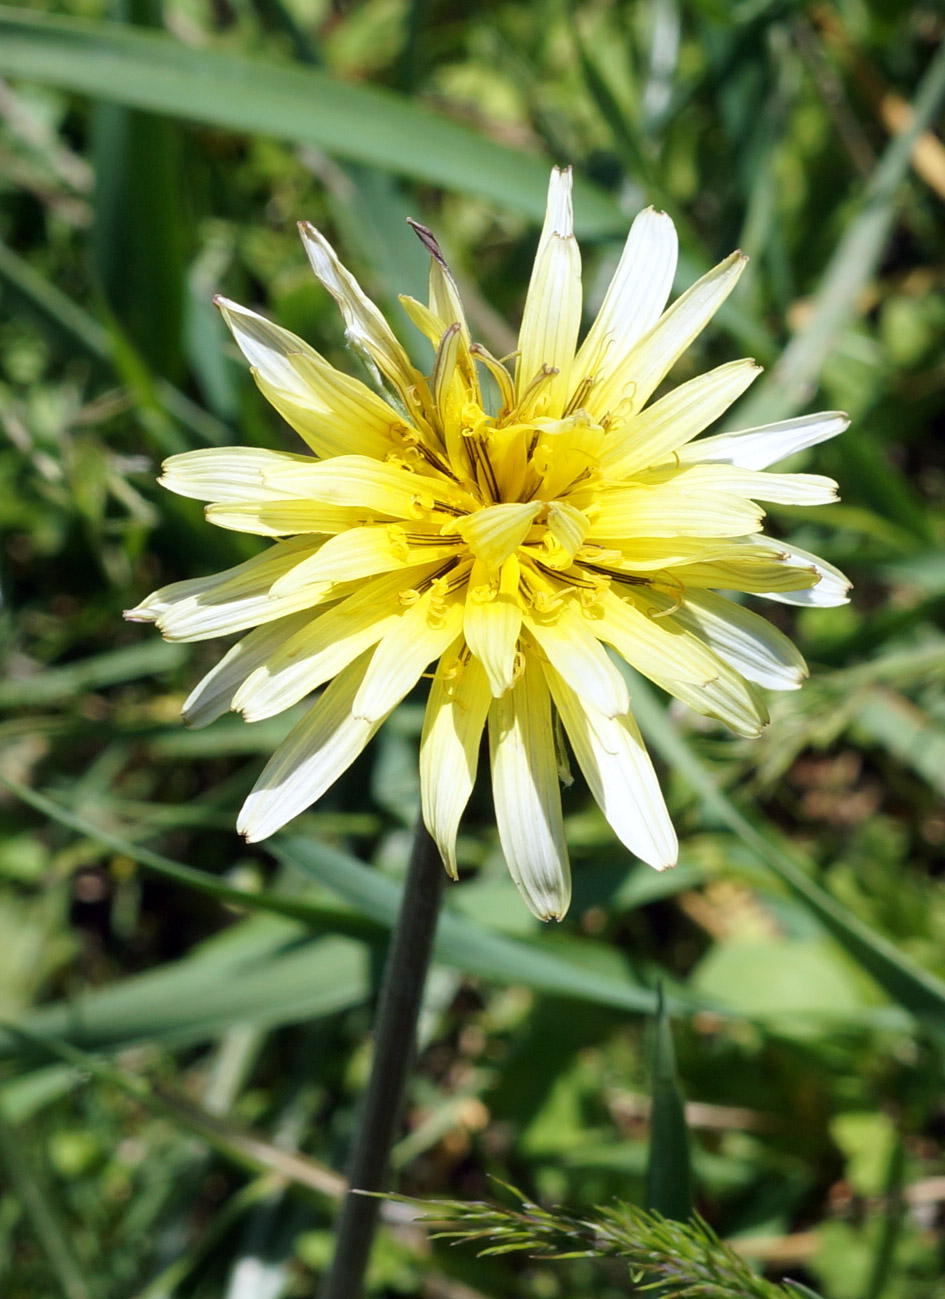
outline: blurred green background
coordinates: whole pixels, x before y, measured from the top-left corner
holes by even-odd
[[[420,696],[404,704],[361,761],[314,809],[271,844],[246,848],[232,830],[236,808],[291,717],[185,732],[177,709],[219,647],[167,645],[119,615],[157,585],[237,563],[257,542],[205,526],[199,506],[156,488],[156,468],[168,452],[236,441],[292,448],[294,438],[262,401],[210,304],[218,290],[271,316],[350,369],[337,314],[309,273],[294,223],[318,224],[405,335],[397,293],[424,294],[425,256],[403,218],[433,226],[458,275],[477,334],[501,354],[513,346],[551,162],[573,163],[589,307],[598,302],[634,211],[652,201],[677,219],[683,249],[678,289],[739,245],[754,259],[737,295],[673,378],[746,354],[769,368],[729,427],[823,407],[849,410],[852,430],[793,464],[837,477],[843,503],[812,512],[772,507],[769,528],[845,567],[856,585],[850,606],[774,613],[813,665],[806,689],[778,699],[767,735],[749,744],[633,688],[684,845],[679,869],[658,877],[617,846],[578,782],[565,796],[577,895],[567,922],[549,933],[520,906],[498,850],[487,789],[477,790],[459,844],[465,880],[451,889],[422,1023],[423,1049],[396,1158],[398,1186],[409,1194],[493,1197],[496,1177],[578,1211],[616,1196],[642,1201],[649,1139],[649,1022],[660,977],[671,1001],[700,1211],[772,1275],[790,1272],[832,1299],[932,1299],[945,1293],[945,854],[945,518],[945,148],[934,132],[945,94],[942,7],[889,0],[667,0],[454,4],[433,0],[77,0],[0,12],[0,653],[0,1019],[21,1029],[0,1033],[0,1289],[6,1298],[266,1299],[310,1295],[330,1252],[332,1213],[367,1057],[371,1008],[416,811]],[[371,1293],[443,1299],[612,1299],[629,1291],[619,1265],[492,1258],[434,1243],[394,1214],[375,1253]]]

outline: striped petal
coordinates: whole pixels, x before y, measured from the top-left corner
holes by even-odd
[[[611,661],[596,635],[590,629],[591,625],[572,607],[565,605],[556,615],[546,618],[526,616],[525,626],[541,652],[571,689],[606,717],[614,717],[627,712],[630,702],[626,684],[623,677]]]
[[[312,462],[310,457],[251,447],[212,447],[174,455],[164,461],[159,482],[165,488],[181,496],[211,502],[279,501],[290,499],[294,494],[287,485],[277,486],[268,485],[265,480],[266,471],[283,471],[287,478]]]
[[[841,412],[822,412],[742,431],[720,434],[691,443],[678,451],[682,463],[724,462],[747,469],[761,470],[789,456],[840,434],[850,425],[849,417]]]
[[[569,740],[593,796],[619,839],[631,852],[659,871],[676,864],[678,851],[677,840],[653,766],[634,720],[628,713],[613,719],[597,712],[549,666],[545,664],[544,673]]]
[[[470,575],[464,610],[463,626],[465,638],[471,652],[482,665],[494,697],[501,697],[513,684],[519,635],[522,623],[522,607],[519,598],[520,565],[516,556],[512,555],[503,564],[497,576],[479,560],[474,562]]]
[[[570,388],[570,375],[581,319],[581,262],[579,249],[573,233],[573,217],[571,201],[571,171],[554,168],[551,175],[545,221],[527,293],[519,339],[516,387],[519,402],[543,369],[554,369],[558,374],[540,389],[543,414],[558,417],[564,409]],[[526,400],[523,416],[536,413],[534,405]]]
[[[417,682],[429,663],[443,654],[461,631],[463,614],[462,602],[456,597],[444,597],[435,589],[430,589],[409,607],[379,643],[352,706],[355,716],[371,721],[386,716]]]
[[[290,707],[337,674],[362,653],[382,639],[395,625],[405,611],[399,597],[403,587],[403,579],[398,575],[376,579],[325,611],[312,616],[293,634],[288,636],[245,681],[236,693],[232,704],[250,722],[278,714]]]
[[[459,822],[473,788],[478,764],[480,742],[492,697],[485,671],[476,658],[461,659],[462,641],[458,639],[441,659],[435,674],[426,708],[420,746],[420,768],[421,798],[424,822],[439,849],[447,871],[453,878],[457,878],[456,839]]]
[[[331,247],[318,230],[308,222],[300,222],[299,228],[308,259],[316,276],[336,301],[344,320],[348,339],[383,376],[400,392],[404,392],[417,382],[419,375],[379,310],[364,293],[357,281],[341,263]]]
[[[791,640],[766,620],[728,599],[710,592],[688,590],[680,607],[672,615],[671,621],[705,641],[709,648],[748,680],[771,689],[790,690],[799,688],[808,673],[804,659]]]
[[[601,460],[602,471],[614,481],[659,463],[677,452],[723,414],[762,371],[752,360],[741,360],[724,365],[679,386],[611,433],[607,440]]]
[[[265,839],[315,802],[356,759],[382,723],[383,717],[370,722],[352,715],[352,704],[369,665],[370,657],[367,653],[337,677],[274,753],[243,805],[237,821],[237,829],[250,843]]]
[[[549,694],[538,663],[532,660],[512,689],[492,703],[489,715],[489,733],[493,796],[501,846],[514,881],[530,910],[541,919],[562,918],[567,910],[571,893],[569,865],[563,825]]]
[[[247,678],[270,659],[282,646],[311,621],[311,613],[305,611],[255,629],[238,641],[190,693],[181,710],[185,723],[194,729],[208,725],[233,708],[236,694]]]
[[[662,313],[671,290],[676,268],[678,241],[672,220],[664,213],[648,208],[639,214],[633,222],[621,257],[598,314],[576,357],[572,373],[572,388],[577,395],[588,382],[590,390],[579,401],[593,416],[602,417],[621,395],[627,379],[627,358],[635,346],[654,326]]]

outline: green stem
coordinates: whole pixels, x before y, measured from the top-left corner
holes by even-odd
[[[386,1189],[390,1153],[400,1119],[407,1076],[414,1056],[417,1023],[435,935],[444,872],[436,846],[420,821],[416,834],[398,918],[385,966],[375,1023],[373,1063],[349,1162],[347,1191],[338,1220],[334,1260],[320,1293],[320,1299],[359,1299],[380,1209],[380,1200],[358,1191],[378,1192]]]

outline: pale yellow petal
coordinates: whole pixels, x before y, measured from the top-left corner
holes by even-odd
[[[571,206],[571,172],[554,169],[550,181],[546,219],[527,294],[519,338],[519,353],[516,371],[516,393],[520,403],[529,387],[544,368],[557,370],[556,377],[541,388],[542,413],[554,417],[561,416],[569,394],[570,375],[581,318],[581,264],[579,248],[573,233],[573,218]],[[523,417],[536,412],[533,405],[526,404]]]
[[[630,702],[626,684],[621,674],[611,661],[593,629],[595,624],[584,619],[573,606],[566,604],[554,614],[543,617],[526,615],[524,623],[540,652],[571,688],[605,716],[613,717],[626,712]]]
[[[681,466],[663,466],[639,474],[635,481],[645,486],[667,484],[680,491],[712,497],[718,493],[742,496],[749,499],[802,506],[809,506],[832,503],[837,500],[837,485],[834,480],[818,475],[762,472],[722,463],[707,463]]]
[[[457,552],[457,540],[426,535],[418,539],[424,544],[411,545],[409,533],[399,523],[351,528],[328,539],[313,556],[290,571],[274,585],[273,594],[284,595],[302,586],[316,582],[345,582],[358,581],[377,574],[399,570],[402,574],[402,589],[409,589],[427,574],[427,565],[455,556]]]
[[[562,918],[568,908],[571,892],[570,871],[562,817],[557,765],[549,695],[539,663],[531,661],[511,691],[493,702],[488,716],[493,796],[500,842],[513,879],[530,910],[541,919]]]
[[[210,502],[275,501],[289,499],[293,494],[288,486],[274,486],[266,484],[264,475],[268,470],[283,471],[288,478],[300,469],[311,464],[311,458],[255,447],[212,447],[173,455],[163,462],[159,483],[167,489],[181,496]]]
[[[412,688],[430,663],[446,651],[462,630],[463,602],[455,596],[444,595],[435,585],[404,612],[395,625],[383,638],[374,652],[370,665],[352,706],[355,715],[370,720],[385,716]]]
[[[790,690],[797,689],[808,674],[804,659],[791,640],[766,620],[731,600],[710,592],[688,590],[680,607],[672,615],[672,621],[704,640],[710,649],[750,681],[771,689]]]
[[[459,638],[442,657],[430,688],[420,745],[420,770],[421,798],[424,822],[439,849],[448,873],[457,878],[456,837],[459,823],[475,782],[481,738],[492,697],[484,669],[475,658],[459,659],[463,641]]]
[[[629,664],[648,677],[669,677],[699,685],[705,685],[718,672],[715,658],[691,633],[656,616],[665,609],[665,602],[652,598],[648,589],[642,589],[638,595],[630,588],[622,586],[603,593],[598,604],[582,613],[594,635],[610,644]]]
[[[615,273],[608,288],[599,312],[578,353],[572,371],[572,388],[576,395],[584,392],[578,403],[597,416],[604,415],[612,403],[615,383],[618,390],[626,383],[626,358],[633,348],[658,321],[671,289],[676,268],[678,242],[672,220],[664,213],[648,208],[634,219]]]
[[[337,534],[373,521],[373,516],[362,508],[336,505],[308,500],[244,501],[217,503],[208,506],[205,511],[208,521],[223,528],[263,536],[289,536],[307,533]]]
[[[726,364],[677,387],[658,401],[610,432],[601,459],[602,472],[612,481],[659,463],[675,453],[721,416],[762,370],[751,360],[741,360]]]
[[[542,507],[541,502],[527,502],[492,505],[478,510],[459,520],[453,526],[479,560],[490,570],[497,570],[518,548],[525,540],[537,515]]]
[[[419,377],[402,346],[378,309],[363,292],[356,280],[339,261],[334,251],[318,230],[306,221],[299,225],[306,252],[314,273],[335,300],[343,316],[348,340],[400,391],[407,391]]]
[[[676,865],[678,851],[677,840],[653,766],[634,720],[629,713],[613,718],[598,713],[549,666],[545,665],[544,672],[570,743],[592,794],[618,838],[630,851],[658,870]]]
[[[364,584],[361,588],[323,612],[313,611],[305,624],[283,640],[242,684],[234,696],[233,707],[242,712],[247,721],[257,721],[277,714],[290,707],[337,674],[362,653],[383,638],[395,625],[405,610],[400,598],[404,582],[400,575],[387,575]]]
[[[370,654],[365,654],[337,677],[275,752],[244,803],[236,827],[251,843],[265,839],[316,801],[354,761],[382,723],[383,717],[371,722],[352,716],[352,703],[367,669]]]
[[[723,492],[701,492],[694,486],[690,491],[672,481],[654,484],[634,483],[625,487],[608,488],[601,491],[589,514],[591,519],[588,541],[616,541],[641,537],[677,536],[716,537],[745,535],[759,530],[765,511],[747,498]]]
[[[820,412],[746,430],[720,434],[694,442],[680,449],[679,455],[682,463],[697,463],[721,461],[748,469],[761,470],[795,453],[838,435],[849,426],[850,418],[842,412]]]
[[[320,542],[304,538],[274,544],[261,554],[231,569],[205,577],[173,583],[151,594],[137,607],[124,613],[129,621],[155,622],[167,640],[197,641],[241,631],[258,624],[272,621],[316,605],[328,597],[332,587],[325,583],[306,587],[277,599],[270,594],[273,584],[292,568],[315,552]]]
[[[625,404],[624,419],[641,410],[670,369],[702,331],[733,289],[747,262],[746,255],[736,252],[698,281],[670,306],[653,327],[626,356],[621,367],[595,388],[593,411],[600,419],[606,411],[616,412]]]
[[[235,695],[246,679],[278,652],[282,646],[312,620],[312,614],[308,610],[257,628],[237,642],[191,692],[181,710],[185,723],[192,728],[199,728],[207,725],[233,708]]]
[[[485,671],[493,694],[498,698],[512,687],[518,640],[522,622],[522,608],[519,596],[520,564],[514,554],[506,560],[497,574],[480,561],[475,561],[470,574],[463,621],[465,639],[472,653],[481,663]]]
[[[377,462],[362,456],[339,456],[326,461],[314,462],[292,468],[274,467],[263,474],[267,485],[291,489],[293,497],[327,501],[335,505],[361,506],[366,510],[405,519],[419,518],[425,511],[433,510],[438,503],[445,503],[456,509],[474,508],[472,500],[451,482],[438,476],[416,473],[399,464]]]

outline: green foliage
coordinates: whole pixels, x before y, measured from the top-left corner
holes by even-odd
[[[943,1269],[941,1080],[945,989],[945,747],[944,296],[940,282],[945,156],[937,137],[945,76],[940,7],[657,0],[459,7],[390,0],[249,0],[109,6],[88,0],[35,1],[0,15],[0,1019],[0,1112],[0,1289],[5,1295],[225,1299],[311,1295],[327,1262],[339,1182],[370,1057],[371,1011],[416,816],[419,697],[407,701],[353,772],[271,847],[246,847],[233,834],[234,810],[292,718],[184,731],[178,706],[217,650],[165,644],[121,622],[120,611],[155,586],[240,562],[257,543],[206,526],[199,508],[154,486],[160,460],[177,450],[229,442],[294,447],[233,353],[209,302],[223,291],[306,336],[343,369],[356,366],[334,312],[311,278],[294,230],[301,217],[324,229],[415,350],[396,296],[423,292],[424,258],[403,218],[434,227],[461,281],[477,334],[500,355],[513,348],[551,161],[574,163],[589,315],[600,298],[632,212],[650,201],[672,212],[682,235],[679,287],[740,244],[753,259],[735,297],[673,378],[749,353],[769,367],[730,425],[817,407],[849,409],[851,431],[791,464],[838,478],[842,503],[804,514],[772,506],[770,528],[849,570],[854,599],[842,609],[767,609],[810,660],[811,681],[776,701],[771,729],[750,745],[671,707],[637,679],[630,688],[682,836],[682,864],[660,877],[626,858],[577,782],[564,798],[576,879],[573,913],[551,933],[522,912],[499,852],[484,791],[476,791],[460,840],[461,883],[448,887],[403,1134],[394,1154],[399,1189],[415,1200],[446,1196],[458,1229],[500,1232],[487,1256],[433,1242],[390,1203],[369,1283],[375,1299],[406,1295],[619,1299],[642,1241],[678,1260],[716,1261],[739,1295],[792,1294],[763,1278],[793,1272],[827,1299],[939,1299]],[[679,1190],[685,1140],[701,1227],[657,1219],[638,1208],[653,1193],[654,1166]],[[489,1176],[524,1186],[523,1210],[488,1208]],[[660,983],[672,1021],[673,1069],[663,1020],[654,1087],[652,1021]]]

